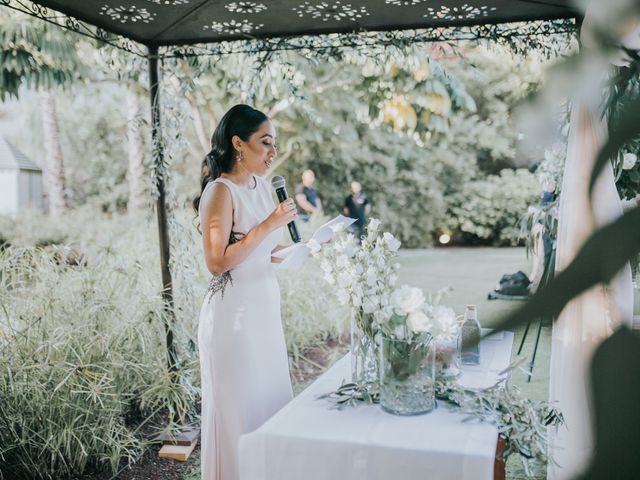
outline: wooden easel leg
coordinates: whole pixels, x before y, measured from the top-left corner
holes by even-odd
[[[502,455],[506,447],[506,443],[504,438],[499,435],[496,447],[496,454],[494,464],[494,473],[493,480],[506,480],[506,463],[504,459],[502,459]]]

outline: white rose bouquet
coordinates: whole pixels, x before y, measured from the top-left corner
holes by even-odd
[[[382,334],[387,338],[404,341],[411,341],[421,337],[430,336],[433,328],[433,323],[427,312],[428,305],[425,302],[425,298],[423,293],[420,289],[406,285],[405,284],[393,291],[390,297],[390,305],[382,312],[385,318],[378,321],[378,327]]]

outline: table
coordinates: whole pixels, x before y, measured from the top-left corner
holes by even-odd
[[[335,390],[344,379],[350,380],[350,357],[346,355],[258,429],[240,437],[240,480],[408,480],[419,479],[492,480],[494,476],[494,463],[498,433],[494,425],[475,421],[463,422],[465,416],[443,402],[438,402],[438,408],[426,415],[407,417],[396,416],[385,412],[377,405],[366,405],[338,410],[332,408],[328,400],[319,400],[318,396]],[[509,365],[514,333],[505,332],[481,341],[481,365],[472,367],[464,366],[460,382],[465,386],[477,388],[494,385],[499,373]]]

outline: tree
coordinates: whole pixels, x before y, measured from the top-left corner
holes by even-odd
[[[128,195],[127,209],[130,214],[142,210],[146,203],[144,179],[145,168],[144,165],[144,154],[145,148],[141,133],[142,114],[139,100],[136,92],[133,86],[129,86],[127,93],[127,127],[128,151],[128,166],[127,179],[129,188]]]
[[[44,181],[47,205],[50,213],[54,215],[60,214],[66,207],[64,164],[60,138],[60,132],[54,94],[49,90],[43,90],[40,95],[41,101],[41,108],[43,124],[45,152],[46,152],[45,158]]]
[[[42,91],[42,116],[45,135],[45,164],[44,171],[46,199],[50,212],[56,216],[66,207],[64,165],[56,110],[55,87],[70,83],[79,73],[80,62],[77,56],[75,42],[60,28],[19,14],[10,14],[2,18],[0,33],[0,94],[4,97],[13,95],[17,97],[22,84]]]

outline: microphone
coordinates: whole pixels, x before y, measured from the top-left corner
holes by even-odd
[[[284,201],[289,198],[289,196],[285,186],[285,180],[283,176],[277,175],[272,178],[272,185],[275,190],[278,199],[281,204]],[[287,224],[287,225],[291,238],[294,243],[298,243],[302,240],[294,220]]]

